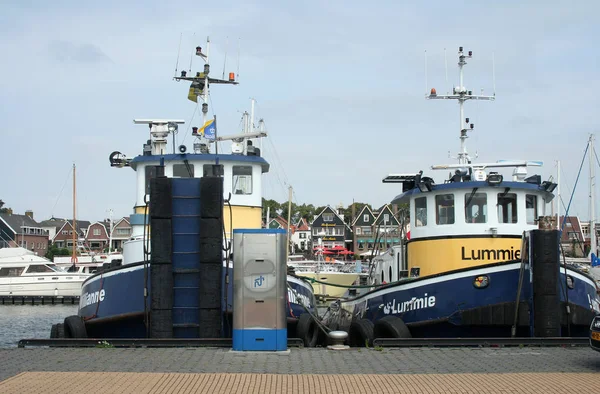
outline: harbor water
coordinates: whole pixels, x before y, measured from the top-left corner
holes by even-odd
[[[19,340],[27,338],[49,338],[50,334],[51,325],[63,322],[65,317],[76,314],[78,309],[78,304],[73,305],[0,305],[0,348],[12,348],[17,346]]]

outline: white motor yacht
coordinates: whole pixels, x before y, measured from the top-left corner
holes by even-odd
[[[0,249],[0,296],[39,297],[78,297],[81,292],[82,283],[90,274],[71,272],[67,272],[58,267],[51,261],[24,248],[17,247]]]

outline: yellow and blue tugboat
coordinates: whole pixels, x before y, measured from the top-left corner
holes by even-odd
[[[138,119],[133,122],[148,127],[150,139],[143,145],[143,154],[131,159],[119,152],[110,154],[110,166],[131,168],[135,171],[137,191],[134,212],[130,217],[132,237],[124,243],[122,265],[108,267],[87,279],[82,286],[78,317],[72,316],[65,320],[64,327],[67,337],[124,338],[166,337],[181,338],[203,338],[203,325],[218,326],[221,337],[230,337],[233,298],[231,241],[234,229],[260,229],[262,225],[262,176],[269,171],[270,165],[263,157],[255,141],[267,135],[264,130],[249,130],[247,121],[241,135],[217,136],[216,118],[208,119],[208,87],[213,84],[237,84],[233,72],[227,80],[209,77],[208,57],[199,46],[195,53],[205,61],[204,70],[191,77],[184,71],[174,79],[191,82],[188,99],[196,102],[201,97],[202,127],[191,129],[196,140],[191,154],[183,144],[170,152],[167,143],[184,121],[164,119]],[[312,285],[299,277],[288,275],[288,323],[293,327],[301,315],[316,308]],[[157,228],[161,222],[151,225],[153,208],[155,213],[168,211],[169,231]],[[217,153],[217,141],[232,141],[231,153]],[[212,216],[201,215],[209,203],[213,203]],[[161,329],[153,331],[158,322]]]
[[[494,100],[496,96],[477,96],[463,86],[463,68],[473,54],[459,49],[460,82],[451,94],[439,95],[433,88],[427,99],[457,100],[460,107],[460,150],[457,164],[435,165],[430,169],[451,171],[449,177],[439,184],[422,173],[388,175],[382,182],[402,184],[402,193],[392,200],[392,204],[404,205],[409,210],[410,230],[404,243],[393,247],[373,261],[370,290],[353,299],[341,301],[325,321],[331,328],[348,330],[351,344],[363,345],[374,338],[442,337],[571,336],[586,336],[592,320],[600,311],[597,285],[592,277],[559,261],[559,232],[554,225],[544,229],[547,204],[551,202],[556,184],[527,173],[528,168],[543,165],[535,161],[500,161],[493,163],[474,163],[467,152],[466,139],[473,126],[464,115],[464,103],[470,100]],[[498,169],[513,168],[512,179],[505,179]]]

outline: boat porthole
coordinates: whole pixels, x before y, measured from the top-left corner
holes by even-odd
[[[489,276],[485,275],[481,275],[483,276],[478,276],[474,279],[473,284],[474,287],[480,289],[487,288],[490,282]]]
[[[567,286],[569,289],[573,289],[574,287],[574,280],[572,276],[568,275],[567,274],[566,280]]]

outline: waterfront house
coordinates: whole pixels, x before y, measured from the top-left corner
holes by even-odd
[[[0,248],[5,247],[14,247],[19,246],[27,249],[35,253],[40,256],[44,256],[47,251],[49,242],[48,231],[42,228],[39,223],[33,219],[33,211],[26,211],[24,215],[14,214],[10,212],[0,214]]]

